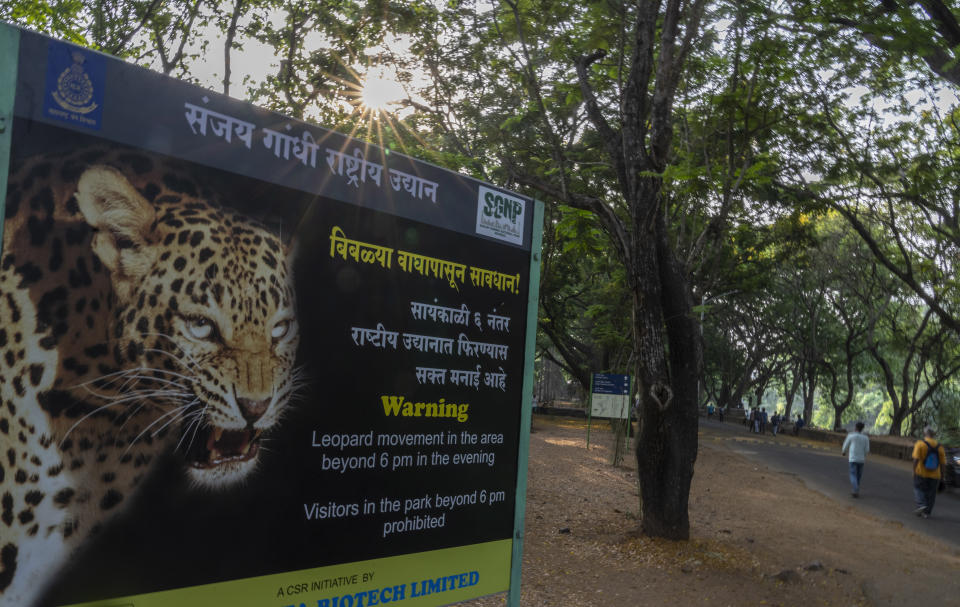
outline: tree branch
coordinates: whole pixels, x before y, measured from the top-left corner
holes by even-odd
[[[576,61],[576,71],[588,118],[598,133],[606,148],[607,153],[613,164],[619,180],[623,184],[627,184],[627,177],[622,150],[622,140],[623,134],[614,130],[603,115],[589,80],[589,69],[592,64],[606,56],[606,52],[601,49],[589,55],[579,57]]]
[[[540,179],[516,172],[512,166],[507,165],[511,177],[518,183],[537,189],[550,197],[570,206],[593,213],[609,235],[616,251],[621,260],[625,260],[629,252],[627,245],[629,241],[622,222],[608,203],[601,199],[590,196],[569,191],[565,193],[557,187]]]
[[[124,48],[136,34],[140,32],[153,15],[158,6],[161,4],[161,0],[152,0],[146,9],[138,24],[122,38],[110,49],[106,50],[109,54],[116,55],[120,55]]]
[[[230,95],[231,75],[231,52],[236,34],[239,19],[243,6],[244,0],[236,0],[227,32],[226,40],[224,46],[224,64],[223,95]]]

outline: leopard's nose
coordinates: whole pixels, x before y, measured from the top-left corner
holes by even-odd
[[[237,402],[242,416],[248,423],[252,424],[262,417],[268,408],[270,403],[270,398],[257,400],[242,398],[237,398]]]

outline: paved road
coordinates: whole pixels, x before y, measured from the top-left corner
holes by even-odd
[[[861,485],[860,498],[853,498],[850,494],[847,458],[840,455],[839,445],[830,445],[788,436],[778,436],[751,434],[740,424],[701,419],[699,440],[719,442],[750,460],[801,478],[808,487],[836,500],[851,504],[873,515],[903,523],[905,527],[930,535],[960,548],[960,489],[951,489],[938,495],[931,519],[922,519],[914,516],[911,463],[868,454]]]

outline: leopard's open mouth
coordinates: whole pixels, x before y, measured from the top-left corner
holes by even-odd
[[[227,463],[248,461],[256,457],[260,447],[260,437],[263,431],[250,429],[238,430],[227,430],[217,427],[208,426],[199,431],[192,442],[186,458],[190,465],[195,468],[205,469],[214,468]]]

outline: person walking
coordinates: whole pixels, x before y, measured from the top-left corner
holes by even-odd
[[[855,423],[855,431],[848,434],[844,442],[841,451],[841,455],[845,454],[849,451],[848,461],[849,463],[849,475],[851,486],[851,495],[855,498],[859,497],[861,480],[866,456],[869,451],[869,438],[863,433],[864,425],[863,421]]]
[[[912,455],[914,470],[913,482],[916,507],[913,514],[927,519],[932,512],[942,474],[946,461],[944,449],[935,438],[935,432],[932,427],[928,426],[924,430],[924,437],[915,443]]]

